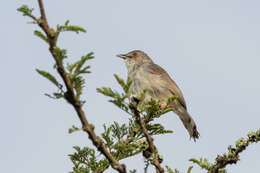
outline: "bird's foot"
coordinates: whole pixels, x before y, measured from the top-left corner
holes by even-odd
[[[167,104],[166,103],[162,103],[161,105],[160,103],[160,109],[162,110],[166,108],[167,106]]]

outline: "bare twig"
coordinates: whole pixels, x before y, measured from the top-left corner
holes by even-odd
[[[65,94],[65,97],[68,102],[73,105],[74,109],[75,109],[83,127],[83,130],[88,133],[89,137],[89,138],[101,153],[107,158],[111,165],[114,169],[121,173],[126,173],[126,170],[125,165],[119,163],[106,148],[104,144],[100,138],[95,134],[94,129],[94,125],[91,124],[87,121],[86,116],[83,110],[79,99],[76,98],[73,88],[72,82],[65,70],[61,59],[55,54],[54,50],[56,46],[56,41],[57,39],[55,35],[55,30],[52,29],[48,24],[44,8],[42,0],[38,0],[39,7],[40,9],[41,17],[38,21],[38,25],[43,29],[48,38],[49,44],[50,45],[49,49],[55,61],[57,66],[57,70],[59,74],[62,78],[67,90]]]
[[[131,105],[131,107],[134,112],[135,117],[137,120],[138,124],[139,124],[144,135],[148,143],[149,147],[149,153],[150,151],[152,155],[151,162],[156,168],[156,172],[159,173],[164,173],[164,171],[163,167],[161,167],[160,163],[163,161],[160,159],[159,158],[158,152],[156,146],[154,145],[152,136],[149,134],[145,126],[145,119],[140,116],[139,112],[136,107],[137,106]],[[149,159],[148,157],[147,159]]]

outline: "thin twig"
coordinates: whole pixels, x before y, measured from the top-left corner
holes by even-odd
[[[89,138],[101,153],[107,158],[111,165],[114,169],[121,173],[126,173],[126,170],[125,165],[119,163],[107,149],[101,139],[95,134],[94,129],[94,125],[91,124],[87,121],[86,116],[83,110],[79,99],[76,99],[71,80],[67,74],[65,70],[61,59],[55,54],[54,49],[56,46],[56,42],[55,31],[51,28],[49,27],[46,16],[42,0],[38,0],[39,7],[40,9],[41,17],[38,22],[39,25],[43,30],[47,36],[49,41],[50,47],[49,49],[55,61],[57,66],[57,70],[59,74],[62,78],[67,90],[65,94],[65,97],[68,102],[73,105],[74,109],[75,109],[83,127],[83,130],[88,133],[89,137]]]
[[[160,162],[159,160],[156,146],[154,145],[152,136],[150,135],[149,134],[145,126],[145,123],[143,118],[139,117],[138,120],[141,127],[141,129],[145,136],[147,140],[149,145],[149,149],[152,153],[154,157],[152,163],[156,167],[157,171],[157,172],[162,173],[164,173],[164,169],[161,167]]]
[[[132,105],[131,107],[134,112],[135,118],[136,116],[137,121],[140,126],[143,133],[148,143],[149,147],[150,148],[148,148],[152,155],[152,159],[151,162],[156,168],[156,172],[159,173],[164,173],[164,169],[161,167],[160,163],[162,162],[159,158],[158,152],[156,146],[154,145],[152,136],[149,134],[145,126],[145,119],[140,116],[139,112],[136,108],[136,107]]]
[[[250,132],[248,135],[248,139],[240,138],[236,143],[236,148],[231,148],[229,149],[229,153],[221,155],[219,155],[216,159],[216,163],[213,168],[213,169],[208,172],[213,173],[219,173],[220,169],[224,168],[229,164],[236,164],[239,159],[239,154],[247,148],[249,144],[256,143],[260,141],[260,130],[259,130],[255,132]]]

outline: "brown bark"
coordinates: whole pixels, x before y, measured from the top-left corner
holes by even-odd
[[[87,121],[86,116],[84,112],[80,103],[80,100],[76,98],[71,80],[67,74],[65,70],[61,59],[55,55],[54,50],[56,46],[56,41],[55,30],[52,29],[48,24],[44,8],[42,0],[38,0],[41,16],[39,20],[38,19],[38,24],[43,30],[47,36],[49,44],[50,45],[49,50],[53,57],[55,61],[57,66],[57,70],[60,76],[61,76],[66,87],[65,99],[73,106],[82,124],[83,128],[83,129],[89,136],[89,138],[99,151],[107,158],[111,165],[114,169],[121,173],[126,173],[126,170],[125,165],[119,163],[106,148],[102,140],[95,134],[94,129],[94,125],[91,124]]]

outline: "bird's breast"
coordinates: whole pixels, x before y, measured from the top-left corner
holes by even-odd
[[[132,82],[131,86],[130,87],[130,92],[134,95],[136,96],[141,94],[143,91],[143,90],[147,89],[148,84],[147,84],[145,75],[142,71],[138,69],[138,70],[133,71],[128,74],[128,76]]]
[[[145,70],[146,69],[141,67],[129,73],[128,72],[128,76],[132,82],[131,86],[130,87],[130,91],[133,95],[133,96],[138,98],[145,89],[146,91],[146,96],[145,100],[150,101],[151,99],[152,98],[156,100],[161,100],[161,96],[165,95],[163,93],[164,87],[160,86],[162,85],[162,82],[160,82],[160,77],[155,76]]]

